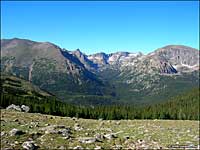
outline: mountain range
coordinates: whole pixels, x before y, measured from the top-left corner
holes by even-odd
[[[179,45],[170,45],[159,48],[150,53],[145,55],[140,52],[136,53],[124,52],[119,52],[108,54],[102,52],[97,54],[87,55],[82,52],[78,49],[74,51],[63,49],[56,45],[48,42],[39,42],[23,39],[13,38],[15,39],[1,39],[1,72],[18,77],[22,78],[53,94],[63,100],[77,104],[88,104],[92,105],[97,104],[127,103],[142,104],[147,104],[156,103],[167,99],[185,91],[199,86],[199,50],[187,46]]]

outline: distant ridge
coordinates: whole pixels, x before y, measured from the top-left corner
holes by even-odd
[[[54,94],[65,101],[75,102],[76,101],[80,101],[82,96],[86,96],[86,102],[90,101],[94,102],[98,98],[93,98],[97,96],[108,99],[111,101],[127,103],[134,103],[143,104],[161,101],[191,88],[198,86],[199,78],[199,50],[187,46],[179,45],[170,45],[159,48],[149,54],[145,55],[140,52],[135,53],[125,52],[119,52],[108,54],[102,52],[97,54],[89,55],[82,53],[80,49],[73,51],[69,51],[49,42],[39,42],[23,39],[13,38],[15,39],[1,39],[1,68],[2,72],[20,77],[30,81],[34,84]],[[168,91],[167,97],[164,91]]]

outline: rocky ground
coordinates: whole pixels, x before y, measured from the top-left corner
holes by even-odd
[[[97,149],[163,149],[184,148],[195,149],[199,148],[199,142],[200,138],[199,133],[199,121],[187,121],[178,120],[174,121],[170,120],[122,120],[118,121],[112,120],[93,120],[62,117],[32,113],[20,112],[2,109],[1,112],[1,148],[4,149]]]

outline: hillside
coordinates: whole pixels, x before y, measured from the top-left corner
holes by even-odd
[[[1,148],[6,149],[20,149],[28,147],[34,149],[88,149],[138,149],[170,149],[179,147],[184,148],[195,149],[199,148],[199,121],[159,120],[122,120],[118,121],[114,120],[113,121],[84,119],[71,118],[29,113],[25,113],[5,110],[1,110]]]
[[[30,107],[30,112],[42,113],[47,114],[64,116],[75,117],[79,117],[91,119],[97,119],[101,118],[109,120],[116,119],[118,120],[123,119],[170,119],[199,120],[199,88],[193,89],[171,99],[166,102],[161,101],[161,102],[156,104],[152,103],[148,106],[124,105],[113,104],[111,105],[102,105],[107,100],[103,99],[99,99],[100,104],[93,106],[89,106],[85,107],[78,104],[74,105],[60,101],[59,99],[33,85],[25,80],[10,76],[3,75],[1,79],[1,97],[0,106],[4,108],[12,104],[21,105],[26,105]]]
[[[22,97],[32,98],[36,97],[35,98],[41,99],[46,97],[49,98],[56,97],[51,94],[43,90],[42,90],[36,86],[32,84],[32,83],[25,80],[24,79],[13,76],[8,75],[4,74],[1,74],[1,93],[4,94],[10,94]]]
[[[2,72],[16,76],[32,82],[34,84],[47,91],[52,93],[63,100],[70,95],[103,95],[110,92],[109,84],[103,83],[103,81],[99,80],[97,76],[93,73],[87,70],[83,64],[75,56],[53,44],[48,42],[37,42],[24,39],[19,39],[16,38],[8,40],[9,39],[1,40],[1,70]],[[106,90],[104,89],[109,88]]]

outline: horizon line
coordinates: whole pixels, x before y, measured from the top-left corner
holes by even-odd
[[[55,44],[54,42],[46,41],[39,41],[26,38],[22,38],[14,37],[12,38],[1,38],[1,40],[12,40],[16,39],[20,40],[24,40],[40,43],[49,43],[58,47],[63,50],[66,50],[70,52],[76,51],[78,50],[82,52],[80,53],[83,53],[88,56],[91,55],[102,53],[107,54],[107,55],[121,52],[126,52],[131,54],[138,53],[142,53],[143,55],[147,55],[155,51],[164,47],[171,46],[182,46],[192,48],[200,51],[200,49],[196,48],[195,48],[191,46],[180,44],[168,44],[161,47],[155,48],[157,49],[151,50],[152,51],[146,53],[142,51],[146,51],[144,50],[132,52],[128,51],[116,50],[115,52],[107,53],[103,52],[105,51],[100,51],[95,53],[89,54],[87,54],[80,49],[82,48],[78,48],[71,50],[70,50],[64,47],[60,48],[62,47],[58,45],[60,44]]]

